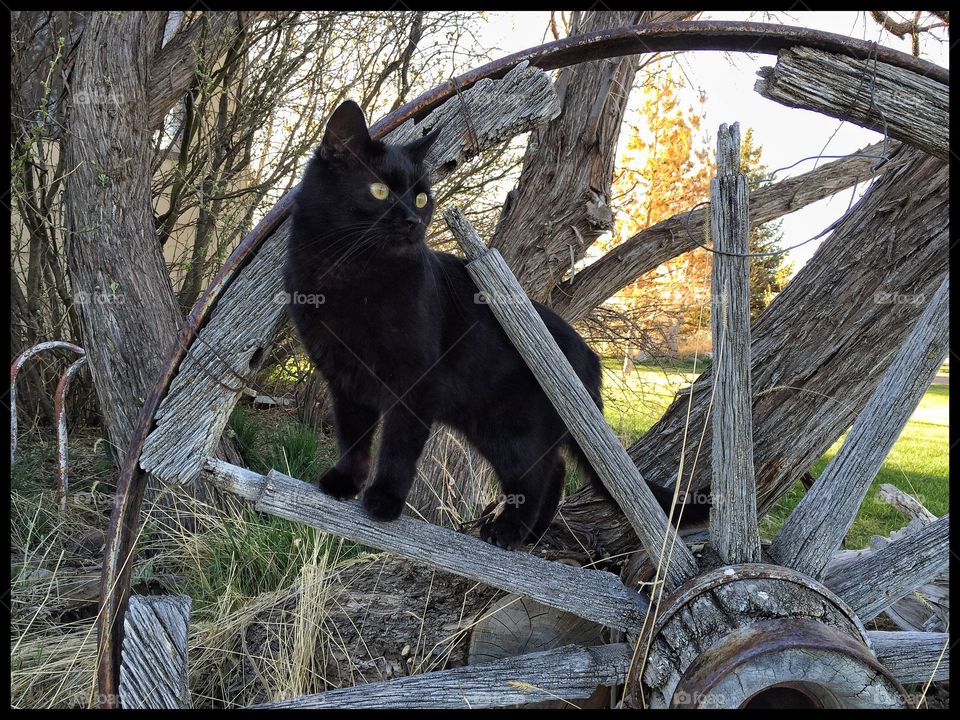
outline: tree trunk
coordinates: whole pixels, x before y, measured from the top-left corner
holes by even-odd
[[[72,103],[63,150],[69,172],[66,179],[65,198],[69,233],[67,247],[70,279],[82,329],[83,340],[107,435],[117,457],[123,457],[144,401],[155,384],[175,340],[182,320],[156,236],[151,188],[152,174],[152,129],[160,122],[150,113],[173,104],[169,94],[185,90],[190,78],[150,80],[155,60],[169,59],[174,52],[184,61],[197,50],[172,42],[160,50],[159,42],[167,14],[160,12],[96,12],[89,14],[73,68],[71,82]],[[233,460],[235,452],[226,441],[219,446],[221,455]],[[216,26],[226,33],[225,20],[231,14],[219,14]]]
[[[697,247],[692,230],[703,226],[709,216],[710,207],[684,211],[642,230],[621,243],[568,280],[552,288],[550,306],[569,321],[578,320],[621,289],[661,264]],[[779,218],[854,185],[872,179],[876,172],[884,172],[886,165],[873,171],[872,166],[883,147],[881,142],[859,150],[857,154],[833,161],[813,170],[752,192],[749,196],[751,228]]]
[[[556,120],[530,134],[519,183],[509,196],[490,245],[498,249],[531,299],[546,302],[552,289],[601,234],[613,228],[613,213],[608,203],[618,139],[631,88],[643,56],[629,55],[619,58],[584,63],[561,70],[556,84],[562,100],[563,111]],[[693,14],[688,12],[665,13],[652,11],[578,11],[573,14],[571,36],[665,19],[682,19]]]
[[[155,235],[151,190],[151,133],[148,121],[148,69],[166,13],[96,12],[89,16],[73,70],[71,92],[73,99],[64,151],[70,172],[67,178],[66,197],[70,235],[68,245],[69,271],[93,378],[110,443],[123,455],[145,398],[155,382],[175,338],[181,319]]]
[[[901,147],[888,161],[893,164],[752,326],[753,425],[758,514],[767,512],[851,424],[869,398],[934,291],[946,274],[949,230],[948,169],[945,163],[913,148]],[[692,489],[703,488],[710,480],[711,434],[707,417],[713,375],[707,370],[692,387],[693,398],[686,432],[689,392],[681,393],[658,422],[629,451],[647,481],[669,488],[677,481],[682,454],[685,486],[692,471]],[[625,518],[606,503],[597,501],[591,490],[579,491],[561,507],[565,522],[554,521],[556,538],[576,547],[570,532],[595,536],[595,542],[612,554],[639,546]]]

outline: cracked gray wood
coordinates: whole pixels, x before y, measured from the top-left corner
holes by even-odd
[[[124,631],[120,670],[120,703],[122,708],[178,709],[191,707],[187,669],[187,645],[191,600],[189,596],[145,596],[133,595],[130,599],[127,611],[124,616]]]
[[[902,683],[924,683],[932,679],[936,681],[949,681],[949,633],[869,631],[867,634],[878,660]]]
[[[387,682],[372,683],[253,706],[259,709],[318,709],[322,708],[353,709],[421,708],[462,709],[485,707],[506,707],[519,704],[560,698],[575,699],[589,695],[597,685],[622,684],[631,660],[632,648],[625,643],[586,648],[572,645],[548,651],[523,655],[494,662],[410,676]]]
[[[605,644],[604,629],[601,625],[515,594],[507,594],[500,598],[476,623],[470,635],[467,665],[475,665],[537,652],[543,652],[571,645],[590,647]],[[557,709],[567,707],[570,700],[579,708],[604,707],[609,701],[609,694],[601,687],[596,687],[593,693],[574,698],[570,696],[563,700],[555,699],[542,702],[525,703],[522,708]]]
[[[206,479],[220,488],[254,502],[256,510],[298,522],[462,576],[529,597],[555,608],[568,611],[586,619],[623,630],[641,627],[649,605],[640,594],[625,587],[615,575],[605,571],[585,569],[544,560],[523,551],[507,551],[462,533],[404,516],[393,522],[380,522],[369,519],[358,500],[340,501],[324,494],[317,487],[274,471],[266,476],[208,457]]]
[[[860,59],[837,55],[808,47],[794,47],[780,52],[775,66],[762,68],[754,89],[763,96],[787,106],[811,110],[854,123],[915,146],[943,160],[949,159],[949,87],[939,82],[910,71],[875,62],[871,58]]]
[[[865,407],[854,422],[842,446],[786,521],[771,546],[770,553],[778,562],[817,578],[821,577],[834,551],[840,546],[876,474],[907,421],[931,383],[948,350],[949,278],[946,274]]]
[[[897,540],[876,551],[865,553],[850,562],[835,566],[824,580],[824,584],[846,601],[863,621],[870,619],[908,593],[932,580],[949,566],[949,514],[936,521]]]
[[[912,520],[916,519],[926,524],[934,521],[938,517],[931,512],[917,499],[893,485],[884,483],[880,485],[878,494],[880,499],[906,515]]]
[[[144,469],[168,483],[187,483],[196,478],[218,441],[244,386],[250,384],[287,309],[281,276],[290,221],[286,220],[264,243],[260,250],[224,293],[206,325],[200,330],[156,414],[156,427],[146,440],[139,463]],[[560,111],[557,96],[547,73],[522,64],[499,80],[483,80],[461,94],[470,111],[470,125],[465,118],[459,97],[450,99],[415,126],[411,120],[394,130],[385,140],[402,142],[439,123],[442,131],[426,160],[437,178],[447,174],[481,150],[551,120]]]
[[[664,557],[666,586],[675,587],[698,572],[697,563],[683,542],[678,540],[676,533],[644,480],[549,332],[527,296],[498,252],[485,246],[470,223],[458,208],[450,208],[444,214],[445,220],[469,259],[467,270],[486,297],[489,306],[607,488],[625,514],[644,546],[653,557]]]
[[[750,273],[748,199],[747,179],[740,170],[740,131],[738,123],[720,125],[717,144],[717,173],[711,184],[711,225],[714,250],[711,287],[711,312],[714,364],[711,485],[710,535],[714,548],[726,563],[760,562],[760,541],[757,523],[756,494],[753,459],[751,355],[750,344]]]

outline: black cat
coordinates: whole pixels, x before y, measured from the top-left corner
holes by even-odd
[[[429,250],[424,237],[434,211],[434,200],[423,160],[436,138],[437,130],[407,145],[388,145],[371,139],[360,106],[347,100],[330,117],[321,146],[310,161],[295,199],[285,272],[291,314],[308,353],[331,387],[340,460],[318,479],[321,490],[339,499],[357,496],[366,481],[371,463],[371,438],[382,415],[384,424],[375,477],[363,496],[365,510],[374,520],[393,520],[400,515],[415,476],[416,464],[435,421],[459,429],[493,466],[508,502],[500,515],[480,529],[483,540],[511,549],[538,538],[552,520],[562,493],[565,470],[560,448],[566,445],[581,462],[584,457],[547,398],[485,303],[459,257]],[[597,356],[564,320],[547,308],[535,303],[535,308],[599,408],[602,368]],[[661,504],[668,505],[671,494],[656,488]],[[583,463],[595,484],[604,489],[587,463]]]

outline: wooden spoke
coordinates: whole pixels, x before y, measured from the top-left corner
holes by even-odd
[[[919,401],[930,385],[948,350],[948,325],[949,273],[934,294],[862,412],[858,416],[841,448],[788,519],[771,546],[771,554],[778,562],[817,578],[821,577],[832,554],[839,546],[853,521],[869,487],[888,453]]]
[[[949,680],[950,643],[948,633],[868,631],[867,635],[878,659],[901,683],[924,683],[930,680],[939,681]]]
[[[496,249],[488,249],[459,208],[450,208],[443,216],[470,260],[468,270],[497,318],[547,395],[590,462],[630,522],[648,553],[654,557],[663,557],[667,586],[675,587],[697,572],[697,561],[681,541],[644,480],[549,332],[520,285]]]
[[[462,533],[405,516],[393,522],[377,522],[368,517],[358,501],[340,501],[324,494],[314,486],[274,471],[265,476],[212,458],[207,461],[207,480],[221,488],[254,502],[256,510],[304,524],[462,576],[529,597],[552,607],[571,612],[580,617],[618,629],[636,631],[642,624],[649,604],[640,594],[625,587],[615,575],[605,571],[586,569],[544,560],[524,551],[507,551]]]
[[[714,547],[724,561],[731,564],[760,561],[760,545],[756,509],[756,488],[753,458],[751,358],[750,339],[750,258],[745,256],[749,251],[749,219],[747,179],[740,171],[740,132],[738,123],[720,125],[717,154],[717,175],[711,183],[711,227],[714,250],[711,301],[713,351],[715,361],[712,416],[712,456],[710,534]]]

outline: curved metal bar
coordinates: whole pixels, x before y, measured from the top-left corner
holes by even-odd
[[[11,465],[14,461],[16,453],[18,428],[16,403],[17,399],[16,392],[16,379],[21,369],[28,360],[37,354],[46,350],[55,349],[69,349],[82,356],[86,354],[84,349],[74,344],[64,341],[47,341],[38,344],[24,351],[17,356],[11,366],[10,387],[11,435]]]
[[[729,51],[766,54],[775,54],[790,47],[800,45],[861,59],[872,59],[921,74],[944,84],[949,84],[949,71],[941,66],[877,44],[833,33],[799,27],[736,21],[676,21],[599,31],[563,39],[517,52],[481,66],[424,93],[403,107],[383,118],[381,122],[387,133],[409,118],[407,107],[414,106],[414,119],[419,120],[439,102],[446,100],[456,92],[456,85],[462,90],[482,79],[500,77],[519,62],[526,60],[536,67],[546,70],[555,69],[588,61],[633,54],[654,53],[664,51]]]
[[[70,365],[61,377],[55,392],[55,413],[57,417],[57,479],[55,501],[60,510],[65,509],[66,495],[68,487],[68,453],[65,399],[71,382],[81,368],[87,364],[88,358],[84,355]]]
[[[444,101],[484,78],[499,78],[524,59],[534,66],[549,70],[598,59],[671,50],[713,50],[774,54],[790,46],[802,45],[864,59],[871,58],[931,77],[941,83],[950,83],[948,70],[898,51],[840,35],[802,28],[758,23],[706,21],[682,21],[608,30],[567,38],[514,53],[467,72],[424,93],[371,126],[371,134],[378,139],[408,120],[419,120]],[[134,539],[145,488],[145,477],[137,462],[145,439],[153,427],[154,416],[187,350],[229,284],[288,215],[299,186],[288,192],[234,250],[183,323],[156,385],[145,402],[122,464],[106,547],[101,582],[101,610],[98,616],[98,679],[101,707],[119,708],[118,685],[122,625],[119,621],[128,596],[133,559]]]

